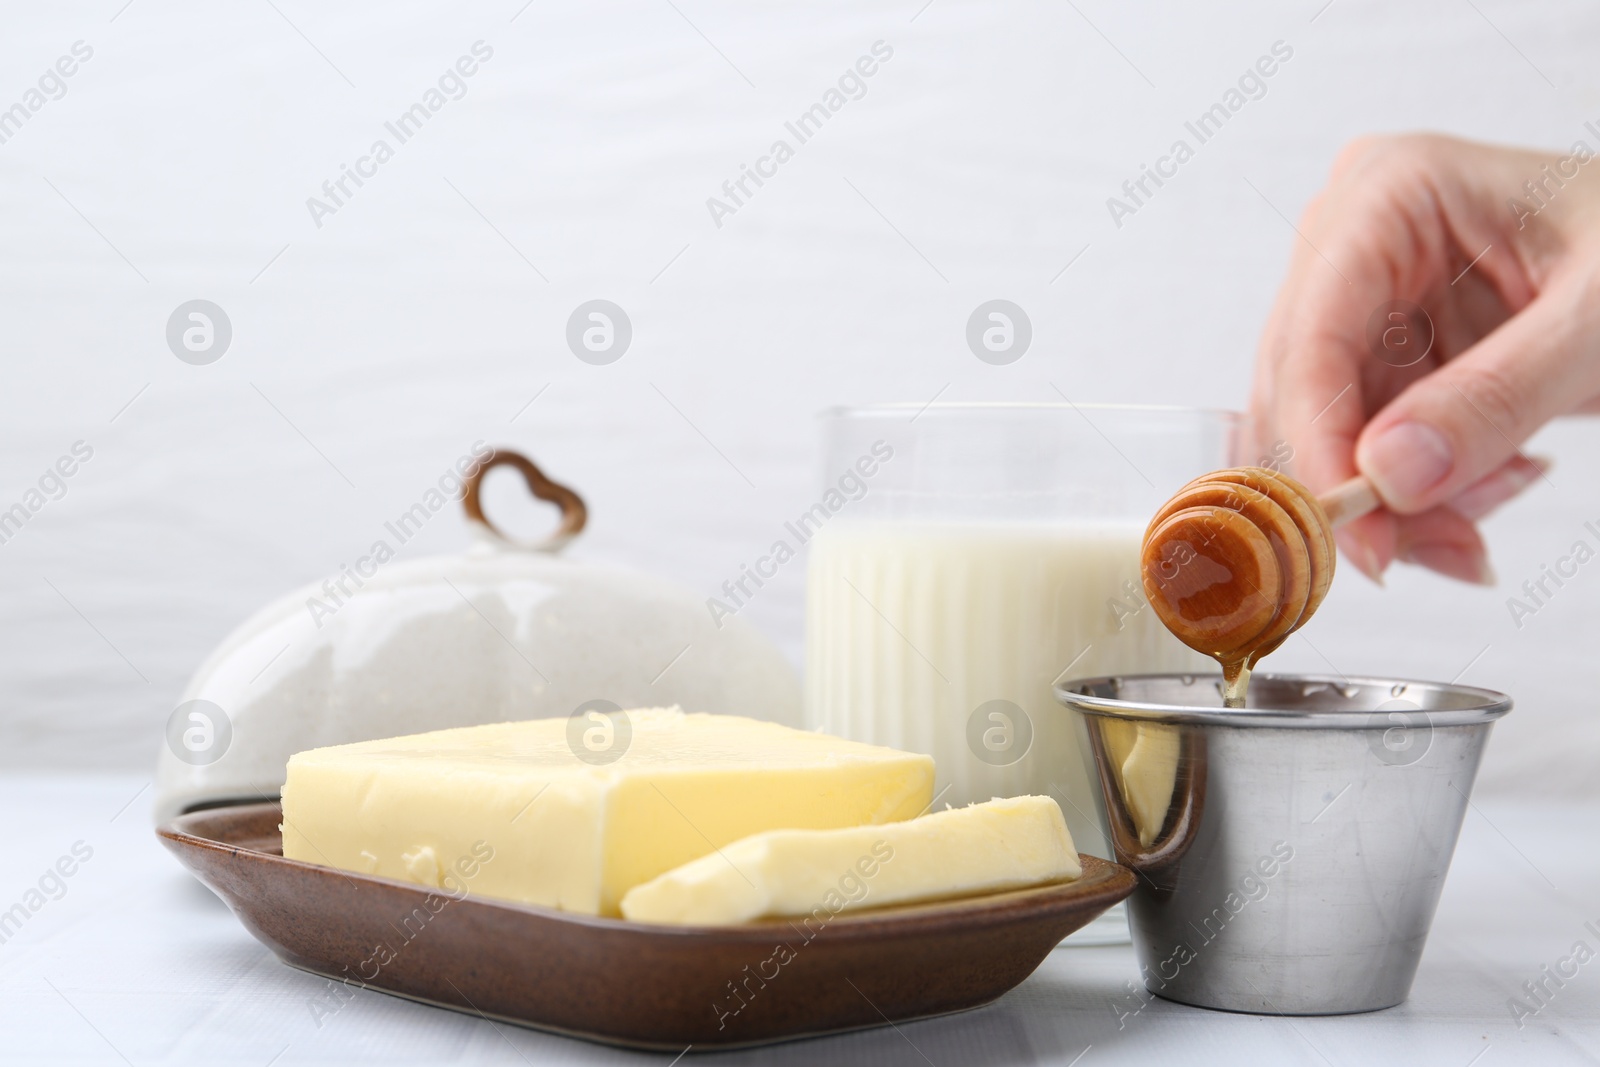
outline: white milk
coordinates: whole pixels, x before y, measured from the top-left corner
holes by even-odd
[[[1079,850],[1109,857],[1103,830],[1102,804],[1084,727],[1051,693],[1057,678],[1107,674],[1215,669],[1211,661],[1183,646],[1166,631],[1139,591],[1138,562],[1143,525],[1119,523],[949,523],[885,521],[829,524],[812,541],[808,580],[806,701],[809,724],[826,732],[934,756],[940,807],[1024,794],[1050,795],[1060,803]]]

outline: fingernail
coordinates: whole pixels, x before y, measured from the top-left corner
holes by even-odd
[[[1391,506],[1404,507],[1448,476],[1453,466],[1453,454],[1449,443],[1438,430],[1421,422],[1404,422],[1387,429],[1361,448],[1358,461],[1363,473],[1372,481],[1380,496]]]
[[[1383,578],[1383,565],[1374,549],[1367,542],[1353,539],[1341,543],[1350,562],[1363,574],[1380,587],[1385,585]]]
[[[1438,542],[1409,546],[1400,553],[1399,558],[1406,562],[1422,566],[1449,577],[1481,586],[1493,586],[1498,580],[1487,558],[1481,552],[1452,543]]]

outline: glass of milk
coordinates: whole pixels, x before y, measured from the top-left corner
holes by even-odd
[[[1215,670],[1213,662],[1184,647],[1166,631],[1143,597],[1138,566],[1140,539],[1151,516],[1181,485],[1198,475],[1242,461],[1243,417],[1223,410],[1059,404],[892,404],[824,412],[823,491],[792,532],[810,545],[807,597],[806,699],[808,725],[847,738],[930,754],[936,759],[938,807],[1032,793],[1057,799],[1079,850],[1110,858],[1104,809],[1083,722],[1052,697],[1056,679],[1107,674]]]

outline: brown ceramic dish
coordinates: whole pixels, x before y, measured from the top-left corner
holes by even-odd
[[[1075,882],[948,902],[839,915],[810,933],[782,919],[719,929],[644,925],[473,897],[454,900],[412,885],[282,858],[279,805],[273,803],[202,810],[181,816],[157,831],[167,848],[230,905],[250,932],[292,966],[430,1004],[611,1044],[674,1051],[750,1045],[871,1027],[969,1009],[991,1002],[1029,977],[1057,942],[1130,894],[1136,877],[1125,868],[1085,855],[1083,877]]]

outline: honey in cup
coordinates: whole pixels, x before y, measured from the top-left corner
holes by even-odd
[[[1143,586],[1149,602],[1168,629],[1190,648],[1216,659],[1223,667],[1225,707],[1244,707],[1250,671],[1310,618],[1326,596],[1336,565],[1332,527],[1373,510],[1380,503],[1369,482],[1359,476],[1318,498],[1296,479],[1264,467],[1243,467],[1216,471],[1189,482],[1157,512],[1146,531],[1140,552]]]

